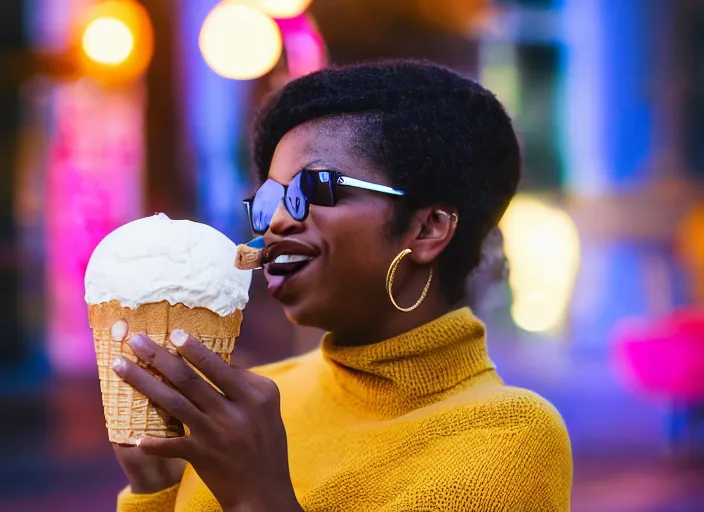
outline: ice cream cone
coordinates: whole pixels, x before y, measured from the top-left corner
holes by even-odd
[[[188,428],[172,418],[143,395],[119,378],[112,369],[113,359],[120,357],[134,361],[161,380],[160,375],[136,357],[128,342],[135,333],[145,332],[153,341],[175,354],[175,347],[167,340],[173,329],[180,329],[197,338],[209,349],[228,362],[238,335],[251,281],[251,271],[238,270],[233,264],[237,253],[237,245],[226,236],[210,226],[186,220],[172,220],[162,213],[125,224],[106,236],[95,249],[86,268],[85,283],[90,325],[93,331],[107,429],[112,443],[134,445],[140,437],[171,437],[184,435]],[[128,333],[112,333],[113,325],[122,319],[127,325]]]
[[[112,361],[119,356],[137,363],[162,381],[161,376],[136,358],[127,341],[135,334],[143,331],[154,341],[175,355],[176,351],[168,339],[170,332],[178,328],[198,338],[209,349],[219,355],[228,363],[240,330],[242,313],[239,309],[224,317],[206,308],[189,308],[180,303],[172,306],[166,301],[141,305],[134,309],[122,307],[116,300],[104,303],[89,305],[89,319],[94,338],[105,418],[110,442],[135,446],[137,439],[145,436],[164,438],[184,435],[184,425],[168,416],[148,399],[117,376],[112,369]],[[119,320],[125,320],[129,330],[124,340],[114,340],[112,334],[112,325]]]

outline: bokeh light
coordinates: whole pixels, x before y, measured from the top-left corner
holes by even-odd
[[[82,67],[81,72],[102,83],[121,85],[136,80],[145,73],[153,54],[153,31],[149,17],[144,7],[132,0],[102,2],[92,5],[77,22],[74,37],[74,42]]]
[[[580,241],[576,227],[567,213],[532,197],[518,196],[511,204],[500,225],[505,237],[505,250],[510,266],[509,282],[513,295],[512,316],[517,326],[529,332],[544,332],[558,329],[564,320],[570,301],[580,264]]]
[[[276,23],[270,16],[256,9],[232,0],[228,0],[219,4],[210,12],[202,26],[199,41],[200,49],[207,64],[217,73],[225,78],[244,80],[257,78],[269,72],[278,62],[281,56],[283,44],[280,31]]]
[[[289,18],[297,16],[306,11],[312,2],[312,0],[250,0],[249,4],[274,18]]]
[[[109,17],[101,17],[90,22],[83,34],[82,43],[83,51],[92,60],[102,64],[117,65],[127,60],[134,47],[134,37],[129,27],[121,20]]]

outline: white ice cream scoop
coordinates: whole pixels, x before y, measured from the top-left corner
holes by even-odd
[[[206,308],[224,317],[238,310],[243,310],[248,301],[252,273],[233,267],[237,252],[237,245],[219,231],[207,225],[186,220],[172,220],[162,213],[125,224],[105,237],[95,249],[88,264],[85,276],[86,302],[92,305],[116,300],[124,307],[135,308],[143,304],[167,301],[172,305],[180,303],[188,307],[201,307]]]

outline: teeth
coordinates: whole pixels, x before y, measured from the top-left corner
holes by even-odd
[[[274,259],[273,263],[283,264],[290,263],[295,263],[307,261],[311,260],[312,258],[308,256],[300,255],[280,255]]]

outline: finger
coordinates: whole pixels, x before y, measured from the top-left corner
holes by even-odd
[[[156,378],[144,369],[126,359],[118,357],[113,360],[112,367],[116,374],[171,415],[192,428],[199,428],[206,424],[206,417],[187,399],[181,394]]]
[[[170,340],[182,356],[187,360],[228,397],[232,399],[241,398],[249,393],[249,389],[256,383],[254,374],[240,368],[232,367],[217,354],[208,349],[200,341],[177,328],[170,334]]]
[[[137,439],[137,446],[147,455],[165,458],[179,458],[188,461],[194,450],[192,448],[192,439],[189,437],[165,438],[156,438],[145,437]]]
[[[173,355],[164,348],[158,345],[145,335],[137,334],[129,342],[133,350],[138,357],[155,368],[192,403],[202,411],[208,413],[217,412],[223,405],[223,399],[218,393],[179,357]]]

